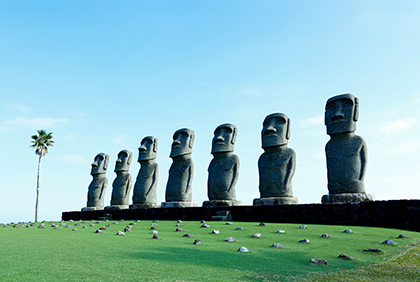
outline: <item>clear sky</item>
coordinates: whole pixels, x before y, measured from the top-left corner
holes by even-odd
[[[29,146],[31,137],[39,128],[53,133],[55,145],[42,160],[39,219],[58,220],[63,211],[79,210],[86,205],[88,186],[91,180],[90,165],[98,152],[110,154],[110,164],[107,174],[109,182],[105,204],[109,205],[117,153],[124,149],[132,151],[136,160],[140,139],[151,134],[159,139],[158,158],[159,167],[158,202],[163,202],[170,161],[169,155],[173,132],[180,128],[187,127],[195,130],[196,136],[192,157],[195,164],[193,187],[193,200],[201,203],[207,199],[207,167],[212,158],[210,151],[214,128],[223,123],[234,123],[238,129],[235,152],[241,160],[239,180],[236,187],[237,199],[248,205],[259,196],[257,160],[262,152],[260,136],[263,119],[269,114],[282,111],[292,119],[292,130],[289,145],[297,153],[297,166],[293,181],[293,191],[300,203],[320,203],[321,196],[327,193],[324,146],[328,139],[323,121],[325,103],[328,98],[341,93],[352,93],[360,99],[360,110],[357,133],[365,139],[368,147],[368,164],[365,182],[367,193],[374,193],[379,200],[396,199],[420,199],[420,2],[413,1],[0,1],[0,131],[1,139],[0,222],[33,220],[36,190],[37,157]],[[133,160],[130,170],[134,180],[137,176],[139,164]]]

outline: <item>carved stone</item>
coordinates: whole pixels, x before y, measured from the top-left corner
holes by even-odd
[[[240,205],[241,201],[236,201],[235,185],[237,181],[239,173],[239,158],[237,155],[233,154],[237,131],[236,126],[232,124],[222,124],[215,129],[214,133],[214,137],[212,141],[212,148],[211,153],[214,157],[208,168],[208,195],[209,201],[203,202],[203,206],[227,206]]]
[[[127,209],[129,206],[129,198],[132,187],[132,178],[129,172],[129,168],[131,163],[132,157],[132,152],[126,150],[122,150],[118,155],[114,172],[116,172],[117,175],[115,179],[112,184],[113,188],[111,200],[111,206],[104,208],[107,210],[114,210]]]
[[[94,157],[94,161],[91,166],[91,174],[93,178],[88,188],[87,203],[87,207],[83,208],[82,207],[82,211],[103,210],[104,206],[104,201],[108,180],[106,176],[106,172],[108,167],[109,159],[109,155],[104,153],[100,153]]]
[[[291,180],[294,174],[296,163],[296,156],[294,150],[286,146],[290,137],[290,120],[285,114],[279,113],[275,113],[267,116],[263,123],[263,128],[261,133],[262,143],[262,147],[265,151],[260,157],[258,162],[259,174],[259,184],[260,198],[254,199],[253,205],[270,205],[293,204],[297,204],[297,198],[293,197]]]
[[[173,162],[169,170],[169,175],[167,184],[165,197],[166,203],[162,203],[162,207],[168,207],[168,202],[174,202],[169,205],[175,205],[182,207],[186,205],[190,205],[185,203],[190,203],[195,206],[199,206],[197,202],[192,203],[192,191],[193,167],[193,163],[191,156],[194,140],[194,131],[190,129],[184,128],[176,131],[173,136],[173,141],[170,156],[172,158]]]
[[[373,201],[375,197],[370,194],[366,194],[364,186],[364,178],[366,170],[367,160],[367,149],[366,144],[362,137],[355,135],[356,125],[358,118],[358,112],[359,102],[357,98],[351,94],[343,94],[332,97],[327,101],[325,111],[325,124],[327,129],[327,133],[331,138],[326,145],[325,150],[326,154],[328,185],[329,195],[325,195],[322,199],[322,203],[345,203],[350,202]]]
[[[138,161],[141,166],[134,187],[133,199],[133,203],[130,207],[130,209],[143,208],[156,208],[161,206],[157,202],[157,194],[158,172],[158,165],[155,160],[157,155],[158,139],[154,137],[150,136],[146,136],[141,142],[141,146],[139,148],[139,154]]]

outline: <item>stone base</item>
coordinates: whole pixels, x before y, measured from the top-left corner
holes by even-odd
[[[161,206],[160,204],[154,203],[142,203],[138,204],[134,204],[129,206],[129,209],[134,209],[151,208],[160,208]]]
[[[161,205],[162,208],[168,208],[177,207],[175,208],[184,207],[199,207],[199,206],[198,202],[177,202],[173,201],[175,202],[162,202]]]
[[[102,210],[104,209],[103,205],[102,207],[85,207],[80,210],[82,211],[91,211]]]
[[[129,205],[113,205],[105,207],[106,212],[107,211],[114,210],[119,210],[128,209],[129,207]]]
[[[253,200],[253,205],[256,206],[265,206],[284,205],[296,204],[298,203],[298,199],[294,197],[268,197],[266,198],[257,198]]]
[[[241,201],[231,200],[211,200],[209,201],[204,201],[202,206],[205,207],[223,207],[234,206],[238,206],[242,205],[242,203]]]
[[[343,193],[341,194],[333,194],[323,195],[321,200],[322,204],[337,203],[353,203],[362,202],[372,201],[376,200],[374,194],[358,193]]]

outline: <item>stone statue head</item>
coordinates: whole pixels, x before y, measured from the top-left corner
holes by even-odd
[[[158,145],[158,139],[152,136],[147,136],[142,139],[141,144],[141,145],[138,149],[139,153],[138,160],[139,162],[142,161],[154,159],[156,158]]]
[[[91,165],[91,175],[104,174],[105,174],[108,166],[109,159],[109,155],[104,153],[99,153],[99,154],[95,156],[94,161]]]
[[[225,124],[220,125],[215,129],[214,133],[214,137],[212,140],[212,148],[211,152],[212,154],[216,153],[225,152],[233,152],[234,150],[234,146],[236,138],[237,129],[235,125],[227,123]]]
[[[116,162],[115,169],[114,171],[117,172],[124,171],[128,171],[131,162],[132,156],[132,152],[131,152],[127,150],[123,150],[118,153],[118,158]]]
[[[193,130],[187,128],[183,128],[176,131],[173,136],[173,141],[170,156],[172,158],[192,153],[193,144],[194,142],[194,138],[195,134]]]
[[[261,133],[262,141],[262,148],[278,146],[285,145],[287,144],[290,137],[290,120],[286,114],[280,113],[275,113],[268,115],[265,119],[263,123],[263,128]]]
[[[327,128],[327,134],[330,135],[353,132],[356,130],[356,122],[358,119],[358,98],[357,98],[351,94],[341,94],[333,97],[327,100],[325,111],[325,117],[324,122]]]

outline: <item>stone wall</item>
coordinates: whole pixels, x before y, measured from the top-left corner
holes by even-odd
[[[284,223],[317,224],[366,226],[383,227],[420,231],[420,200],[390,200],[388,201],[381,201],[341,204],[306,204],[290,205],[268,206],[248,206],[214,207],[170,208],[149,208],[133,210],[99,211],[77,211],[63,212],[62,217],[63,220],[96,220],[108,218],[108,219],[117,220],[123,219],[128,220],[140,219],[141,220],[204,220],[208,221],[219,212],[224,211],[230,211],[231,221],[269,222]]]

